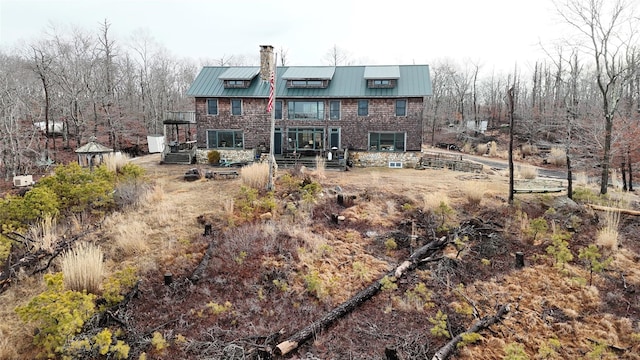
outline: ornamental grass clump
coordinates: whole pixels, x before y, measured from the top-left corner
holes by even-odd
[[[73,249],[66,252],[62,257],[62,271],[64,275],[64,284],[66,289],[81,292],[85,290],[89,293],[98,294],[100,290],[100,285],[102,281],[103,271],[103,253],[99,246],[85,242],[78,245]]]

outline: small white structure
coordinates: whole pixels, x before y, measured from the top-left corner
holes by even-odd
[[[150,135],[148,136],[147,137],[148,147],[149,153],[161,153],[164,151],[165,145],[165,136],[163,135]]]
[[[32,175],[22,175],[18,176],[14,176],[13,179],[13,185],[16,187],[21,187],[30,186],[34,184],[35,184]]]

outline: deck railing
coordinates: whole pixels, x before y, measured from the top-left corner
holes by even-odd
[[[195,111],[164,111],[164,121],[174,122],[193,123],[195,124],[196,120]]]

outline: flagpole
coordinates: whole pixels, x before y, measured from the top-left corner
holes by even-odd
[[[277,66],[277,52],[274,55],[274,60],[272,72],[273,72],[273,92],[272,107],[270,113],[270,140],[269,163],[269,176],[267,188],[267,191],[274,191],[275,189],[274,179],[275,175],[275,167],[276,165],[274,149],[275,139],[275,124],[276,88],[277,78],[276,74]]]

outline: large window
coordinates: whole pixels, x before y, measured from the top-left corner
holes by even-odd
[[[280,100],[276,100],[275,103],[275,119],[282,119],[283,117],[282,111],[283,107],[283,102]]]
[[[207,114],[210,115],[218,115],[218,100],[216,99],[207,99]]]
[[[340,101],[334,100],[335,101],[330,101],[330,119],[333,120],[339,120],[340,118]]]
[[[320,101],[288,101],[288,119],[317,119],[321,120],[324,119],[324,102]]]
[[[395,112],[396,116],[406,116],[407,112],[407,100],[403,99],[400,99],[396,100]]]
[[[358,103],[358,116],[368,116],[369,106],[369,101],[367,100],[359,100]]]
[[[405,133],[375,133],[373,132],[369,134],[369,150],[374,151],[405,151]]]
[[[231,102],[231,114],[234,115],[242,115],[242,100],[240,99],[232,99]]]
[[[287,133],[288,141],[288,149],[297,151],[312,150],[322,150],[324,147],[323,141],[324,137],[324,128],[290,128]]]
[[[207,148],[219,148],[242,149],[243,147],[243,132],[239,130],[207,130]]]

